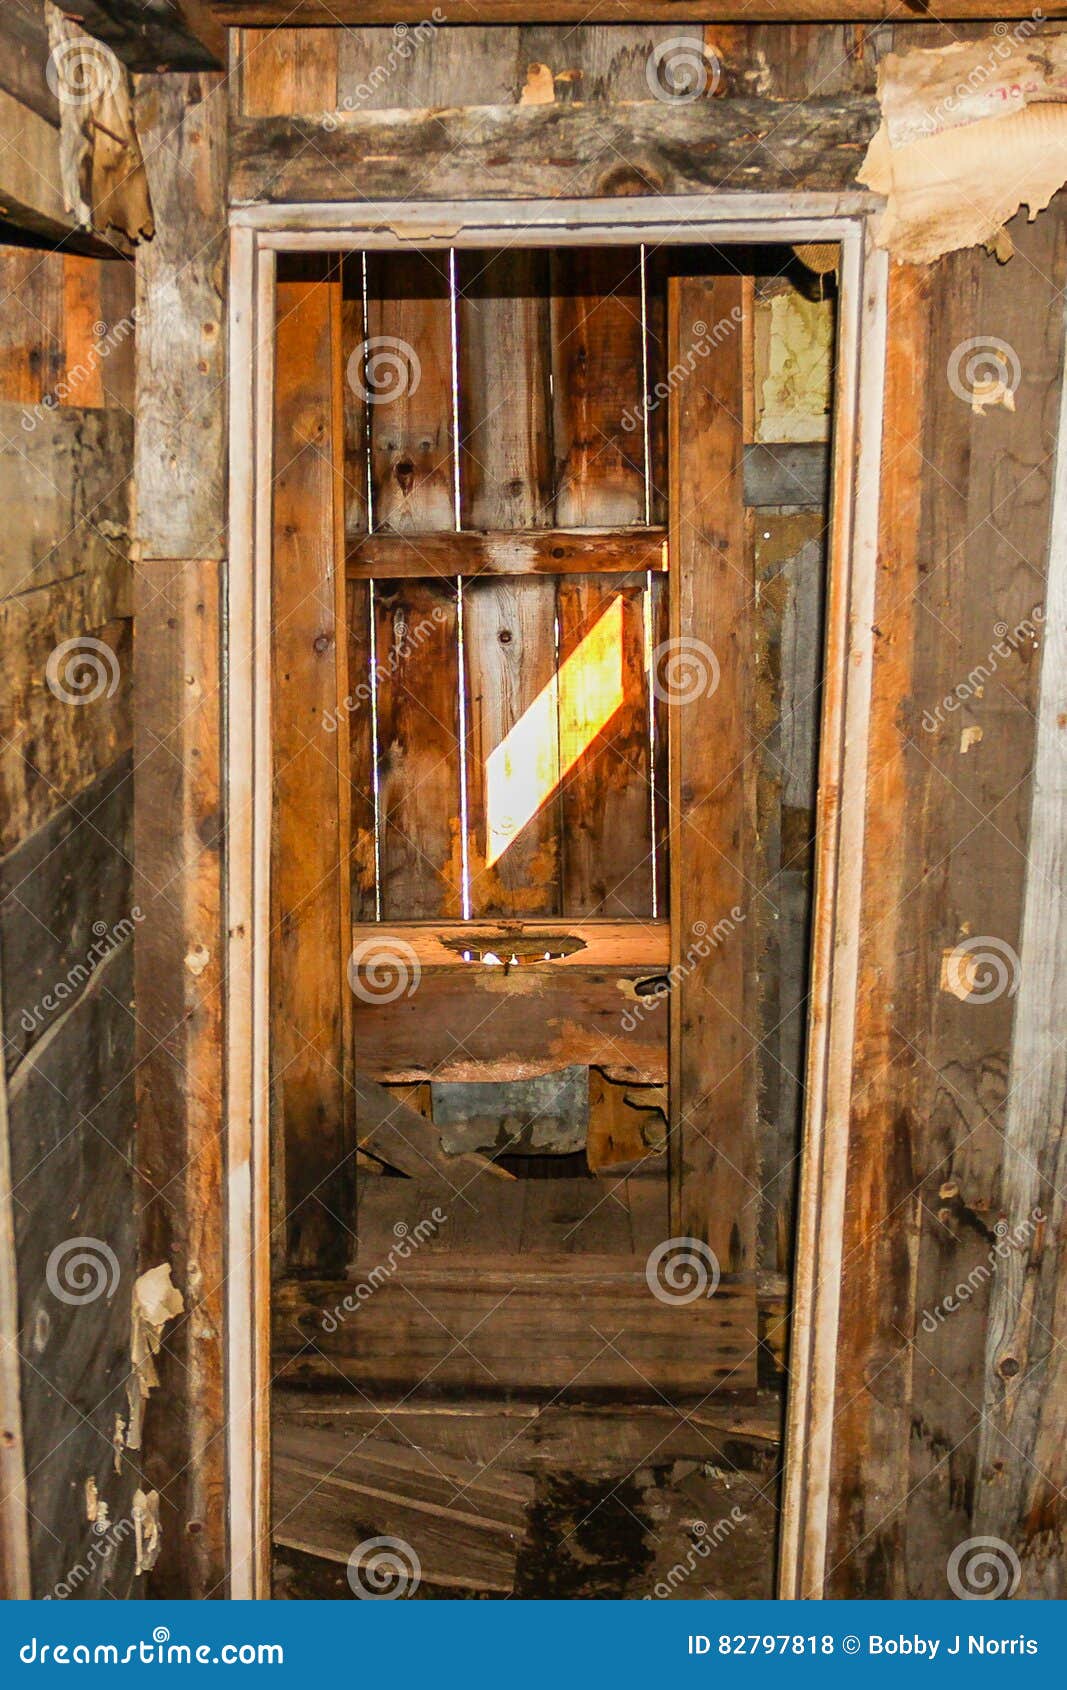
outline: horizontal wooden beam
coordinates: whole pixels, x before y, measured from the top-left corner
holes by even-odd
[[[350,541],[346,559],[348,579],[523,575],[537,574],[662,572],[667,569],[666,529],[652,527],[627,530],[537,530],[491,533],[469,531],[433,533],[420,535],[376,533]]]
[[[587,0],[449,0],[449,24],[586,23],[594,16],[596,23],[703,23],[711,14],[718,23],[761,23],[836,22],[873,23],[892,20],[992,20],[1031,17],[1035,7],[1027,0],[935,0],[928,10],[926,0],[718,0],[711,6],[704,0],[599,0],[592,13]],[[426,0],[210,0],[215,19],[231,26],[260,27],[279,25],[350,26],[422,22],[427,16]],[[1042,10],[1047,19],[1067,16],[1065,0],[1047,0]]]
[[[626,968],[652,971],[669,967],[669,921],[580,921],[546,918],[536,921],[476,921],[460,922],[358,923],[353,925],[353,950],[373,965],[376,949],[388,958],[391,942],[398,941],[401,955],[421,969],[442,968],[493,971],[493,964],[479,966],[470,958],[488,949],[505,961],[519,948],[523,955],[543,956],[545,951],[551,952],[552,961],[532,964],[539,974],[562,967]]]
[[[135,72],[221,70],[227,65],[226,24],[214,15],[214,8],[204,0],[158,0],[150,7],[142,0],[81,0],[71,9],[84,29],[107,44]]]
[[[568,104],[342,113],[323,120],[288,116],[236,120],[232,134],[231,196],[235,203],[326,203],[351,200],[573,198],[722,191],[840,191],[851,188],[880,115],[876,99],[860,95],[792,103],[753,97],[720,99],[673,105],[654,100],[622,105]]]
[[[382,1082],[415,1083],[430,1080],[494,1081],[532,1078],[577,1063],[601,1067],[625,1083],[660,1085],[667,1079],[667,1013],[661,998],[642,998],[635,992],[642,970],[549,965],[513,968],[476,965],[458,970],[432,967],[421,973],[395,945],[378,953],[377,967],[351,973],[356,1002],[353,1018],[354,1061],[358,1070]]]
[[[542,1391],[573,1399],[597,1400],[625,1395],[631,1401],[662,1401],[661,1394],[754,1390],[756,1381],[757,1317],[755,1284],[722,1282],[714,1294],[684,1305],[659,1299],[648,1286],[645,1257],[541,1256],[535,1258],[453,1253],[402,1267],[383,1281],[381,1261],[356,1264],[352,1281],[280,1281],[273,1297],[273,1363],[283,1383],[322,1383],[336,1388],[341,1378],[363,1390],[417,1392],[429,1396],[461,1391],[479,1395]]]

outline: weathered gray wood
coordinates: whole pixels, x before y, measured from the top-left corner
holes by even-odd
[[[744,503],[750,507],[802,507],[825,508],[829,494],[829,449],[821,443],[807,444],[746,445],[744,453],[743,480]]]
[[[676,105],[654,100],[622,106],[552,104],[395,112],[341,113],[333,129],[300,117],[238,119],[233,127],[230,191],[234,203],[331,202],[359,197],[366,199],[570,198],[640,193],[684,194],[744,190],[841,190],[851,187],[878,119],[877,103],[867,96],[810,100],[799,106],[744,97]]]
[[[59,132],[50,121],[0,87],[0,208],[7,223],[47,240],[60,240],[75,230],[75,223],[64,202],[61,185]]]
[[[127,940],[103,963],[75,1005],[53,1026],[9,1081],[12,1173],[19,1286],[20,1353],[34,1595],[64,1595],[60,1582],[73,1580],[80,1596],[127,1595],[132,1581],[133,1535],[128,1526],[105,1557],[86,1517],[85,1484],[92,1477],[113,1521],[129,1521],[132,1493],[139,1480],[139,1461],[126,1450],[120,1474],[114,1471],[116,1416],[128,1417],[126,1385],[130,1367],[130,1306],[137,1257],[133,1163],[134,1103],[132,1065],[132,944]],[[89,1266],[79,1283],[72,1240],[79,1240]],[[78,1294],[99,1288],[97,1295],[78,1301]]]
[[[5,534],[0,556],[0,597],[21,593],[77,574],[91,578],[96,626],[118,614],[128,614],[129,538],[131,487],[128,474],[133,452],[133,417],[118,410],[0,403],[0,507],[4,512]]]
[[[0,17],[0,88],[28,107],[56,128],[59,124],[59,106],[57,97],[45,76],[50,47],[45,19],[45,0],[19,0],[18,4],[5,6]]]
[[[222,1065],[221,587],[227,516],[226,293],[226,92],[219,77],[142,76],[136,88],[136,118],[153,196],[156,232],[137,262],[137,498],[141,560],[138,568],[135,847],[138,901],[146,913],[137,938],[138,1020],[138,1163],[143,1205],[141,1248],[147,1264],[169,1258],[188,1316],[172,1335],[160,1367],[163,1384],[145,1415],[145,1465],[175,1514],[153,1577],[157,1594],[188,1598],[220,1591],[226,1568],[223,1342],[223,1137],[219,1130]]]
[[[63,805],[49,822],[0,861],[0,941],[3,953],[5,1066],[10,1071],[75,1000],[113,947],[132,932],[137,919],[132,907],[132,801],[131,759],[127,754],[103,773],[83,792]]]
[[[31,1593],[28,1517],[26,1509],[26,1478],[21,1399],[21,1366],[18,1345],[18,1289],[10,1151],[10,1129],[6,1073],[0,1064],[0,1415],[6,1434],[0,1445],[0,1578],[0,1600],[27,1599]],[[3,950],[0,946],[0,1017],[4,1016]]]
[[[136,461],[138,538],[144,556],[156,558],[216,558],[224,555],[226,515],[225,297],[226,279],[226,91],[218,76],[150,76],[136,80],[135,118],[146,167],[156,223],[155,237],[140,248],[137,266],[138,345]]]
[[[1061,1329],[1067,1269],[1067,894],[1067,765],[1064,742],[1067,717],[1067,385],[1061,399],[1044,634],[1019,976],[1004,1122],[1001,1203],[1005,1228],[992,1282],[987,1327],[986,1368],[975,1515],[976,1531],[1006,1540],[1017,1551],[1023,1572],[1017,1596],[1062,1601],[1067,1594],[1066,1515],[1067,1471],[1062,1415],[1067,1397],[1067,1362]]]

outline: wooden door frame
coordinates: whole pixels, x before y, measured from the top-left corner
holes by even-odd
[[[226,1373],[230,1596],[240,1598],[270,1596],[269,1079],[268,979],[270,916],[270,593],[274,288],[277,252],[528,245],[838,242],[842,249],[818,818],[818,849],[807,1068],[779,1589],[782,1598],[821,1594],[828,1527],[852,1049],[858,974],[868,728],[872,670],[888,262],[870,238],[871,198],[865,194],[738,194],[656,199],[258,206],[234,209],[230,219],[230,552],[227,575],[225,782],[227,947],[225,1008],[226,1240]]]

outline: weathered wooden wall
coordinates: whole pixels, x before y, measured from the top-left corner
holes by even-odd
[[[133,278],[131,265],[6,246],[0,256],[0,495],[5,524],[0,559],[0,662],[5,680],[0,717],[0,969],[7,1127],[2,1219],[5,1266],[16,1275],[4,1298],[5,1385],[5,1500],[25,1481],[25,1536],[5,1531],[5,1571],[11,1594],[125,1596],[134,1585],[133,1495],[142,1480],[139,1455],[124,1449],[131,1356],[131,1291],[138,1266],[133,1166],[134,1096],[133,938],[139,918],[132,882],[130,506],[133,436]],[[94,1486],[112,1524],[95,1533],[87,1507],[87,1486]]]
[[[1054,1474],[1016,1485],[1003,1443],[982,1468],[977,1447],[984,1406],[1003,1416],[1013,1368],[990,1339],[987,1312],[998,1217],[1019,1209],[1019,1156],[1006,1168],[1001,1133],[1012,1057],[1014,1000],[1009,987],[986,1002],[954,996],[944,954],[983,935],[1018,956],[1030,817],[1030,774],[1041,639],[1018,638],[966,705],[928,728],[923,721],[1044,598],[1052,463],[1062,362],[1063,219],[1057,206],[1018,234],[1018,256],[1003,270],[983,252],[964,252],[923,273],[894,272],[887,434],[867,877],[871,921],[863,936],[862,976],[827,1590],[834,1595],[948,1595],[948,1555],[991,1517],[1021,1564],[1020,1592],[1062,1593],[1063,1505]],[[291,180],[313,197],[352,197],[360,126],[383,122],[402,162],[397,173],[357,174],[360,195],[416,194],[420,168],[427,193],[529,192],[558,134],[579,149],[566,184],[556,172],[555,191],[639,192],[663,186],[664,106],[649,107],[648,52],[681,29],[673,25],[443,30],[398,54],[392,31],[247,31],[240,39],[240,115],[252,122],[350,112],[349,130],[324,127],[327,170]],[[833,120],[861,146],[879,59],[891,46],[938,46],[983,30],[981,24],[715,25],[685,28],[717,53],[722,74],[704,97],[844,101]],[[1015,407],[975,412],[948,380],[953,351],[971,339],[1005,341],[1020,361]],[[282,122],[237,138],[235,192],[285,197],[278,168],[291,154]],[[464,179],[416,159],[432,129],[374,115],[387,109],[443,106],[497,106],[477,122],[460,114],[437,132],[445,153],[460,143]],[[600,154],[579,153],[609,102],[637,101],[617,179],[605,180]],[[1050,1459],[1038,1384],[1049,1364],[1040,1345],[1029,1353],[1027,1448]],[[513,162],[488,140],[504,133],[505,112],[538,88],[554,110],[520,119]],[[1054,1308],[1047,1228],[1020,1244],[1024,1275],[1044,1264],[1044,1307]],[[817,537],[771,526],[763,563],[773,573],[784,549],[798,560]],[[670,156],[669,184],[678,192],[701,186],[699,165]],[[602,102],[572,126],[559,127],[574,100]],[[779,139],[803,135],[803,124],[784,105]],[[496,179],[479,172],[479,146],[496,153]],[[954,1314],[938,1315],[961,1281],[969,1288]],[[768,186],[757,168],[729,185]],[[1063,1123],[1056,1109],[1044,1128],[1055,1145]]]

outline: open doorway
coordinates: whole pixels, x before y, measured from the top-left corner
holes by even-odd
[[[427,1595],[769,1595],[773,1587],[812,913],[838,247],[577,246],[557,252],[521,246],[280,258],[274,336],[271,663],[272,758],[270,1036],[274,1574],[276,1594],[359,1596],[396,1577]]]

